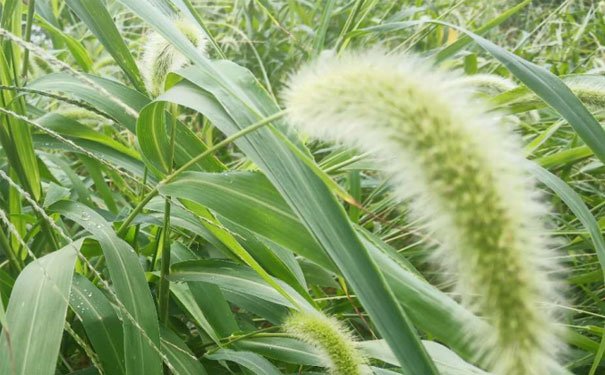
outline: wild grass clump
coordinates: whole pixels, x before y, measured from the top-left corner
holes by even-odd
[[[602,233],[605,213],[605,63],[605,2],[575,1],[311,1],[73,0],[0,0],[0,375],[110,374],[332,374],[399,373],[411,375],[597,375],[603,373],[603,318],[605,243]],[[287,75],[312,60],[289,80]],[[562,278],[558,262],[569,270]]]

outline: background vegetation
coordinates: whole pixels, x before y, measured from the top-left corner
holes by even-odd
[[[280,108],[280,94],[289,74],[325,49],[342,51],[379,45],[391,53],[410,51],[434,58],[440,68],[461,71],[464,75],[490,74],[511,80],[511,89],[487,88],[482,94],[493,106],[509,114],[525,144],[526,157],[543,168],[535,170],[547,199],[552,203],[551,226],[566,273],[565,338],[570,350],[562,361],[572,374],[601,374],[605,343],[604,271],[605,267],[604,214],[605,133],[600,125],[605,113],[605,1],[451,1],[311,0],[307,1],[81,0],[0,0],[0,228],[0,374],[157,374],[163,371],[181,374],[309,374],[325,372],[318,350],[280,330],[291,310],[320,310],[337,318],[352,331],[375,374],[414,373],[414,362],[399,364],[409,350],[405,333],[394,329],[403,323],[390,307],[401,304],[441,374],[481,374],[459,320],[481,321],[462,306],[438,270],[425,262],[433,240],[391,195],[376,163],[358,152],[314,141],[304,142],[288,128]],[[154,99],[146,88],[141,56],[150,33],[158,32],[193,64],[166,77],[166,93]],[[200,28],[209,39],[206,57],[190,45],[172,21],[183,18]],[[396,343],[379,340],[388,332],[402,339]],[[587,109],[561,83],[562,79],[577,93]],[[386,280],[366,264],[370,256]]]

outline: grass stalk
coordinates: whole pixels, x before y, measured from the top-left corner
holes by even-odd
[[[170,271],[170,248],[171,244],[170,239],[170,223],[171,201],[170,195],[165,197],[164,213],[161,245],[157,247],[162,250],[161,257],[161,263],[160,280],[158,296],[159,312],[159,318],[161,323],[167,326],[169,315],[169,292],[170,282],[168,278]],[[172,114],[172,118],[168,164],[169,173],[172,172],[174,161],[176,131],[178,111],[178,107],[174,104],[171,109]]]
[[[22,267],[21,263],[13,251],[7,236],[4,231],[0,230],[0,247],[8,258],[9,262],[13,268],[17,273],[21,271],[23,267]]]
[[[30,43],[31,38],[31,34],[35,9],[35,0],[29,0],[28,5],[28,10],[25,29],[25,41]],[[25,81],[27,80],[27,76],[29,65],[29,50],[25,49],[23,58],[22,71],[22,76]]]

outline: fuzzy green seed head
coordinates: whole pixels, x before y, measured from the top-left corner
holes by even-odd
[[[562,79],[563,81],[568,87],[589,109],[596,110],[601,110],[605,109],[605,77],[598,75],[570,75]],[[532,92],[527,92],[526,94],[518,97],[509,104],[523,103],[528,104],[542,101]]]
[[[154,96],[158,95],[163,91],[165,80],[169,72],[180,69],[188,63],[188,60],[161,35],[156,32],[152,32],[147,39],[142,56],[142,70],[149,92]],[[173,23],[185,37],[199,50],[205,53],[207,38],[200,28],[185,19],[179,19]]]
[[[559,368],[561,343],[557,335],[558,327],[555,313],[548,306],[558,299],[558,283],[551,275],[556,268],[541,218],[547,210],[538,197],[518,140],[497,115],[489,112],[457,75],[432,69],[430,62],[407,55],[387,55],[379,50],[337,57],[325,56],[305,67],[292,77],[284,97],[290,122],[307,134],[321,139],[340,142],[373,154],[385,167],[397,195],[409,202],[416,217],[424,220],[428,229],[441,245],[433,252],[435,262],[443,267],[446,275],[453,275],[457,293],[465,304],[488,321],[490,327],[477,333],[468,328],[469,341],[475,345],[478,359],[497,375],[538,375],[555,373]]]
[[[563,79],[564,82],[581,101],[589,107],[594,109],[601,110],[605,109],[605,77],[597,75],[583,75],[581,76],[570,76]]]
[[[288,318],[284,325],[285,331],[291,335],[313,346],[322,354],[324,365],[328,370],[330,375],[359,375],[364,374],[363,367],[365,360],[355,346],[355,341],[347,328],[341,322],[334,318],[326,316],[317,312],[296,312]]]
[[[605,15],[605,1],[599,1],[598,5],[597,3],[597,9],[598,11],[601,15]]]
[[[475,75],[463,76],[461,79],[463,80],[462,84],[476,87],[478,91],[484,92],[488,94],[498,94],[510,90],[514,89],[517,85],[509,79],[493,74],[473,74]]]

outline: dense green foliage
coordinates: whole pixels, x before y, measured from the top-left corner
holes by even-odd
[[[503,370],[497,359],[519,350],[538,364],[543,358],[530,353],[556,349],[557,374],[605,374],[604,222],[605,102],[605,1],[435,1],[321,0],[300,1],[96,0],[0,0],[0,370],[0,374],[308,374],[327,373],[480,374],[530,370]],[[355,149],[308,137],[303,126],[291,127],[289,77],[313,60],[377,47],[393,61],[413,53],[427,59],[421,69],[454,72],[408,82],[409,72],[377,64],[308,88],[301,118],[339,118],[334,123],[346,129],[347,115],[379,124],[366,139],[373,144]],[[410,119],[413,125],[400,143],[409,145],[405,167],[433,174],[435,196],[448,198],[441,221],[438,203],[419,219],[418,207],[400,197],[423,195],[412,182],[397,179],[398,164],[365,152],[381,148],[381,133]],[[493,110],[504,118],[491,125],[519,133],[518,154],[533,163],[517,163],[492,138],[485,152],[463,133],[482,123],[472,115]],[[534,176],[545,211],[536,212],[516,192],[502,193],[522,164]],[[456,112],[456,119],[470,119],[450,126],[448,111],[439,111],[439,93],[455,86],[463,89],[481,108]],[[402,106],[408,92],[423,93],[430,105]],[[541,319],[545,310],[557,310],[555,323]],[[559,264],[551,276],[539,264]],[[517,347],[520,327],[526,330],[523,346]],[[534,296],[553,294],[561,299],[534,300]],[[519,238],[512,236],[517,221],[524,231]],[[508,158],[492,170],[489,163],[503,156]],[[425,125],[432,120],[444,122],[442,128]],[[494,333],[493,341],[480,340],[485,332]],[[501,250],[487,257],[484,247]],[[528,214],[511,220],[508,212]],[[447,222],[463,229],[439,228]]]

